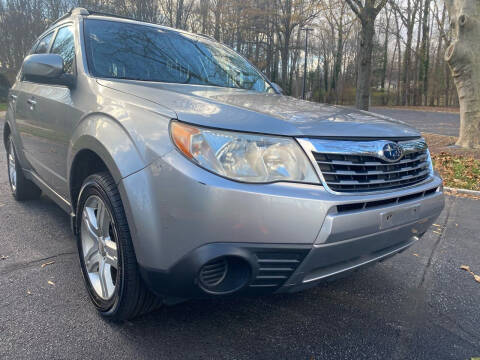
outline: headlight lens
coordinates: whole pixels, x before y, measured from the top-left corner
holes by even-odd
[[[208,170],[225,177],[238,181],[256,183],[265,183],[279,181],[288,181],[310,183],[319,183],[319,180],[310,162],[305,154],[294,139],[270,136],[257,135],[201,128],[181,123],[177,121],[172,121],[170,130],[173,141],[179,150],[187,157]]]

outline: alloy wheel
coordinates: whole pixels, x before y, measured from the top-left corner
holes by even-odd
[[[10,183],[13,192],[17,191],[16,190],[17,184],[17,176],[16,167],[15,154],[13,145],[13,141],[10,139],[9,149],[8,154],[8,171]]]
[[[91,285],[97,295],[104,300],[108,300],[112,298],[115,292],[117,282],[118,268],[118,253],[113,220],[109,210],[103,200],[95,195],[91,195],[86,201],[83,209],[80,235],[85,268]]]

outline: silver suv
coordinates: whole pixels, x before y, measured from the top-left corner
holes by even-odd
[[[208,37],[77,8],[53,24],[35,43],[12,88],[4,132],[11,189],[16,200],[35,198],[43,191],[70,214],[73,231],[78,240],[80,263],[88,293],[102,315],[115,319],[129,319],[161,305],[193,298],[233,295],[295,292],[383,260],[407,248],[420,239],[445,206],[441,179],[434,173],[426,144],[417,131],[400,122],[366,112],[303,101],[281,95],[281,91],[246,60],[227,47]]]

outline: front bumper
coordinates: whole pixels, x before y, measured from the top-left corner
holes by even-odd
[[[178,298],[200,298],[215,295],[204,290],[199,282],[199,276],[202,266],[215,259],[226,257],[239,257],[248,264],[249,276],[243,287],[232,292],[248,295],[253,294],[296,292],[313,286],[322,281],[335,279],[361,268],[384,260],[408,248],[419,240],[439,215],[443,207],[443,195],[437,192],[424,199],[420,206],[428,215],[395,227],[361,236],[333,242],[326,241],[312,245],[284,244],[213,243],[199,247],[188,254],[166,272],[142,268],[143,276],[150,288],[160,295]],[[385,207],[368,211],[372,219],[384,213]],[[346,215],[356,222],[357,213]],[[331,234],[333,237],[337,229],[333,227]],[[388,211],[396,211],[395,207],[389,207]],[[324,240],[320,233],[319,240]]]
[[[427,182],[414,187],[385,194],[363,195],[334,195],[315,185],[287,184],[253,185],[237,183],[216,176],[196,166],[174,150],[151,166],[122,180],[119,187],[128,219],[138,261],[145,280],[153,290],[159,294],[178,298],[187,298],[212,296],[213,292],[206,291],[199,282],[199,272],[206,263],[223,257],[241,259],[248,270],[248,278],[242,286],[234,289],[236,293],[291,292],[301,290],[323,280],[337,277],[360,267],[380,261],[403,250],[417,241],[440,214],[444,205],[441,179],[435,175]],[[398,214],[391,220],[387,220],[390,214]]]

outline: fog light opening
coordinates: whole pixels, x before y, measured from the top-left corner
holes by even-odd
[[[220,295],[232,293],[239,290],[246,285],[249,280],[251,272],[249,264],[244,260],[238,257],[230,256],[224,256],[210,261],[201,267],[198,277],[198,282],[202,290],[210,294]]]

